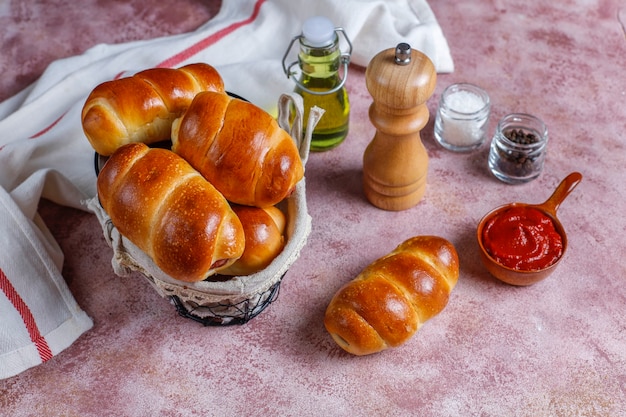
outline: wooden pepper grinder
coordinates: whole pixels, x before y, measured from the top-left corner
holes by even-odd
[[[374,101],[369,109],[369,117],[376,130],[375,136],[366,148],[363,158],[363,178],[365,195],[371,203],[381,209],[398,211],[412,207],[420,201],[425,193],[428,164],[428,156],[420,137],[420,132],[428,122],[429,112],[425,103],[433,94],[436,83],[436,71],[432,62],[425,54],[413,49],[406,43],[399,43],[396,48],[391,48],[380,52],[370,61],[365,74],[367,88]]]

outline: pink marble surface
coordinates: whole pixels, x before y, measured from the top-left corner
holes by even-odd
[[[0,414],[10,416],[55,415],[78,416],[214,415],[451,416],[620,416],[626,408],[626,267],[623,256],[626,245],[624,138],[626,127],[626,37],[618,18],[619,0],[542,2],[494,0],[478,2],[430,2],[451,46],[456,72],[440,76],[429,108],[434,112],[440,92],[450,83],[468,81],[486,88],[494,104],[489,134],[502,114],[522,111],[539,115],[548,125],[551,136],[545,169],[539,180],[516,187],[497,182],[486,170],[487,146],[469,154],[452,154],[434,144],[432,119],[422,134],[431,159],[426,196],[417,206],[402,212],[384,212],[365,202],[361,184],[361,157],[374,132],[366,113],[371,100],[364,86],[364,69],[352,67],[347,85],[352,102],[351,134],[346,142],[334,151],[312,155],[307,166],[308,201],[314,231],[300,257],[284,279],[278,300],[259,316],[241,327],[207,328],[177,316],[172,306],[158,296],[141,276],[121,279],[110,270],[110,254],[93,215],[42,202],[41,213],[67,255],[63,273],[78,302],[94,320],[94,328],[61,354],[42,365],[0,383]],[[325,331],[321,320],[327,304],[338,287],[409,236],[434,233],[453,241],[460,255],[462,274],[445,311],[430,321],[405,346],[361,359],[341,352]],[[173,7],[158,1],[136,2],[47,2],[43,5],[31,0],[1,2],[0,98],[5,98],[31,83],[52,59],[78,53],[98,42],[119,42],[192,30],[216,12],[220,2],[183,1]],[[502,284],[490,277],[480,262],[474,235],[477,222],[491,208],[510,201],[543,202],[562,178],[572,171],[581,171],[585,179],[558,211],[570,239],[567,257],[550,279],[523,289]]]

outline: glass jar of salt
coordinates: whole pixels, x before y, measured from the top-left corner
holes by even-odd
[[[485,142],[491,106],[488,94],[478,86],[467,83],[457,83],[449,86],[445,89],[441,96],[436,118],[434,131],[437,142],[446,149],[459,152],[467,152],[478,148]]]

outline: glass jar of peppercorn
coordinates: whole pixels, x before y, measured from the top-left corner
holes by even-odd
[[[532,115],[521,113],[507,114],[500,120],[491,143],[488,164],[490,170],[495,177],[504,182],[511,184],[518,184],[528,182],[538,177],[543,169],[548,139],[548,133],[547,128],[543,121]]]

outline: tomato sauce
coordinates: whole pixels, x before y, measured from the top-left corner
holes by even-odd
[[[551,218],[536,208],[520,206],[508,209],[490,218],[485,225],[482,234],[482,243],[489,255],[501,264],[513,269],[531,271],[545,268],[555,263],[561,256],[563,252],[563,239],[556,229]]]

